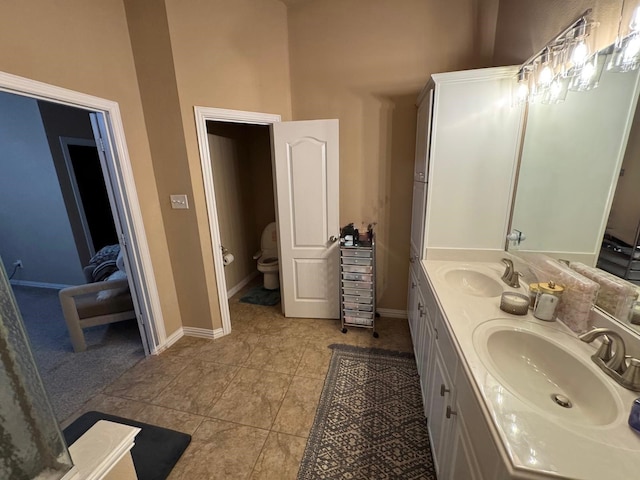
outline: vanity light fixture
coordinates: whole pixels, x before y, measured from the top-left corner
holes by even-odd
[[[568,90],[588,90],[597,86],[602,69],[600,63],[600,59],[591,54],[592,33],[598,24],[589,18],[593,9],[588,9],[539,51],[522,64],[515,79],[512,97],[512,105],[519,105],[526,103],[556,103],[564,101]],[[573,82],[570,77],[579,79]],[[640,15],[637,23],[640,25]]]

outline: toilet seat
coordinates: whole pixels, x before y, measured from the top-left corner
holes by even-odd
[[[272,266],[278,264],[278,258],[276,257],[271,257],[265,258],[261,257],[258,261],[258,264],[261,265],[268,266]]]

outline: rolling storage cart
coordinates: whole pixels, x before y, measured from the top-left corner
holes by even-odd
[[[341,321],[342,333],[347,333],[347,327],[359,327],[372,329],[374,338],[378,338],[378,334],[375,330],[376,304],[376,294],[375,281],[376,277],[375,258],[375,237],[371,224],[365,234],[359,234],[351,224],[342,230],[340,241],[341,302]]]

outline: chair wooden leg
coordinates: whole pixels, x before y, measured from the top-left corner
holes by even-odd
[[[83,332],[80,323],[74,299],[60,294],[61,305],[63,310],[63,315],[65,319],[73,348],[76,353],[81,352],[86,350],[86,344]]]

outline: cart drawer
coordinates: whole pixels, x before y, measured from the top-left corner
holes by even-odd
[[[372,297],[361,296],[357,296],[343,295],[343,302],[347,303],[366,304],[371,304],[372,302]]]
[[[345,316],[344,319],[344,324],[347,326],[351,325],[360,326],[367,326],[372,327],[373,325],[373,320],[371,319],[360,318],[358,317]]]
[[[371,258],[353,257],[349,257],[343,256],[341,260],[343,265],[366,265],[371,266],[373,261]]]
[[[342,272],[357,273],[372,273],[374,267],[370,266],[346,265],[343,265],[342,270],[344,271]]]
[[[366,257],[371,258],[372,256],[371,252],[372,253],[370,249],[352,249],[344,248],[340,250],[343,257]]]
[[[365,289],[369,291],[370,293],[372,290],[372,283],[370,282],[365,282],[347,281],[343,280],[342,282],[343,288],[348,289]]]
[[[347,317],[353,317],[373,319],[373,312],[365,312],[354,310],[349,310],[345,309],[344,312],[344,316]]]
[[[369,304],[356,303],[350,302],[343,302],[343,306],[345,310],[355,311],[362,312],[372,312],[373,310],[373,305]]]
[[[368,289],[343,288],[342,293],[344,295],[361,297],[365,300],[360,301],[371,301],[372,297],[372,291],[370,288]]]
[[[372,282],[373,278],[372,274],[350,273],[343,273],[342,275],[344,280],[358,281],[367,282]]]

